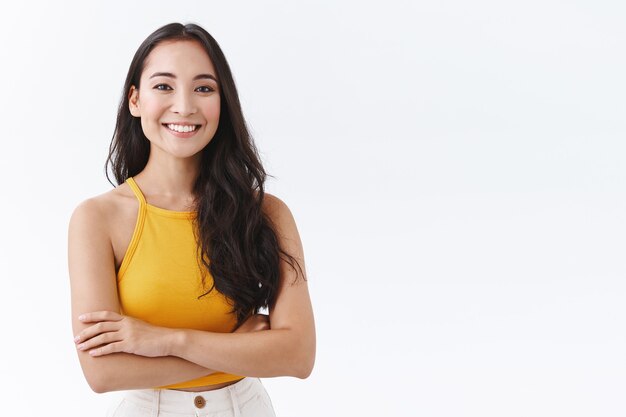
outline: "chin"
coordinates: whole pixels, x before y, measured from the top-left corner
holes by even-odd
[[[171,156],[181,159],[185,159],[190,158],[195,156],[202,151],[203,148],[191,151],[187,150],[183,152],[169,152]]]

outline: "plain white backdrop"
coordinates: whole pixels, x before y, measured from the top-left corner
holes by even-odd
[[[194,2],[187,1],[65,2],[28,1],[0,6],[1,154],[0,272],[2,281],[0,378],[1,415],[103,416],[104,410],[120,393],[93,394],[84,380],[72,342],[66,230],[71,212],[81,201],[111,189],[103,170],[126,72],[136,48],[150,32],[171,21],[200,23],[218,40],[230,63],[249,125],[270,175],[266,189],[286,202],[294,215],[303,241],[317,332],[317,363],[309,379],[263,378],[279,416],[622,416],[626,414],[626,262],[626,120],[626,6],[620,1],[597,0],[463,1],[386,1]]]

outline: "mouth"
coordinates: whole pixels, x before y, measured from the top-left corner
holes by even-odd
[[[181,125],[183,124],[169,124],[163,123],[162,125],[172,132],[182,134],[186,134],[195,132],[195,131],[201,127],[201,125],[187,124]]]

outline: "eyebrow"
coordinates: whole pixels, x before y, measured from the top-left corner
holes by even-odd
[[[150,76],[150,79],[160,76],[162,76],[171,78],[175,79],[177,78],[173,73],[167,72],[156,72]],[[206,73],[208,74],[199,74],[194,77],[193,80],[194,81],[202,79],[211,79],[217,82],[217,79],[211,74]]]

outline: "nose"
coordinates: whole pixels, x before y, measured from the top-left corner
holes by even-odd
[[[182,116],[187,116],[196,113],[196,106],[194,102],[192,94],[181,91],[176,94],[174,98],[174,102],[171,108],[172,112],[176,113]]]

